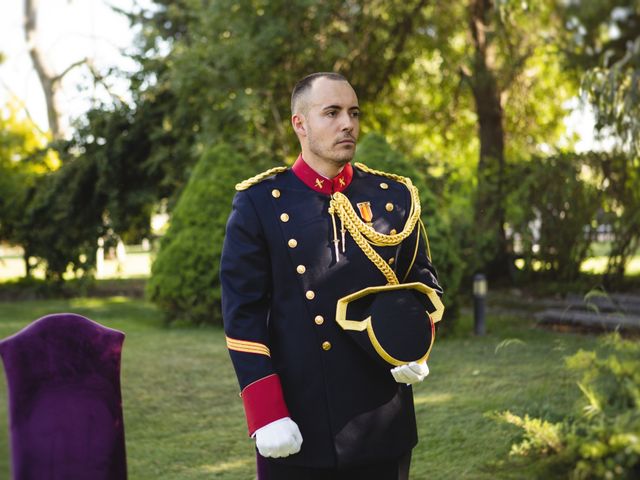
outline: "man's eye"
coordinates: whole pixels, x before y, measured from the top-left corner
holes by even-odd
[[[336,114],[336,112],[334,111],[329,111],[325,114],[330,117],[334,117]]]
[[[354,111],[351,113],[352,117],[357,118],[359,118],[361,116],[361,112],[359,111]]]

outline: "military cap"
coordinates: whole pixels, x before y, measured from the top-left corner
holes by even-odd
[[[357,344],[380,364],[386,366],[397,366],[413,362],[419,362],[427,359],[435,338],[434,323],[442,318],[444,307],[436,291],[423,283],[416,282],[404,284],[379,286],[366,288],[339,299],[336,308],[336,320],[339,325]]]

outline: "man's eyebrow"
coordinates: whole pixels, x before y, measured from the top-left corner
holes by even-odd
[[[322,111],[331,109],[335,110],[339,110],[343,109],[343,107],[339,105],[330,105],[323,108],[321,109],[324,110]],[[348,110],[360,110],[360,107],[358,106],[351,106],[353,107],[349,107]]]

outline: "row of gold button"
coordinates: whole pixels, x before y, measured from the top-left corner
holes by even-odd
[[[324,323],[324,319],[322,315],[315,315],[314,322],[319,326]],[[296,248],[298,244],[296,238],[292,238],[288,240],[288,246],[291,248]],[[315,291],[309,290],[305,293],[305,297],[309,300],[313,300],[315,297]],[[305,273],[306,269],[305,265],[300,264],[296,268],[296,272],[301,275]],[[286,213],[282,213],[280,216],[280,220],[284,223],[286,223],[290,220],[290,216]],[[331,349],[332,345],[329,341],[323,341],[322,346],[323,350],[327,351]],[[273,189],[271,193],[274,198],[280,198],[281,192],[277,189]]]

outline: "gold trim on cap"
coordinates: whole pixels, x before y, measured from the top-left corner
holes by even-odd
[[[337,301],[336,320],[340,323],[339,319],[344,319],[346,316],[346,310],[348,303],[370,294],[385,291],[404,289],[414,289],[425,294],[432,303],[435,308],[434,312],[428,312],[435,324],[442,319],[445,307],[435,290],[421,282],[413,282],[411,283],[368,287],[341,298]]]
[[[397,234],[397,230],[396,229],[392,229],[390,232],[390,235],[394,235]]]
[[[427,312],[432,328],[432,334],[431,343],[425,356],[414,361],[419,362],[428,359],[435,337],[435,333],[434,324],[442,319],[444,310],[444,306],[441,301],[435,290],[420,282],[414,282],[405,284],[369,287],[353,293],[338,300],[336,307],[336,321],[342,329],[354,331],[366,331],[372,345],[379,356],[392,365],[400,366],[406,363],[391,356],[379,342],[371,325],[371,315],[363,320],[347,320],[346,315],[347,307],[349,303],[367,295],[385,291],[403,289],[414,289],[425,294],[429,299],[435,308],[434,312]]]

